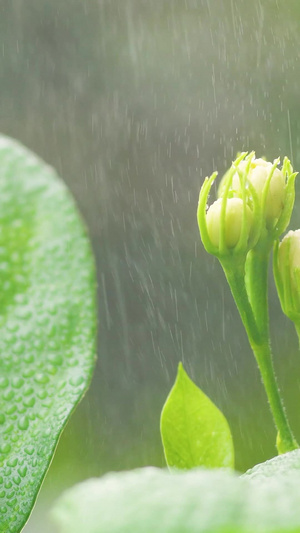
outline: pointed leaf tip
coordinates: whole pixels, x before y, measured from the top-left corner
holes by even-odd
[[[167,466],[183,469],[189,469],[201,466],[210,468],[229,467],[234,467],[234,453],[232,437],[229,426],[223,414],[213,403],[193,382],[189,377],[181,363],[179,363],[176,380],[163,408],[161,416],[161,434]]]

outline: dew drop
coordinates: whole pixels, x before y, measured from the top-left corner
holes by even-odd
[[[26,454],[31,455],[34,453],[34,447],[31,445],[29,445],[24,448]]]
[[[40,390],[37,394],[38,398],[43,399],[45,399],[48,395],[47,391],[43,390],[41,392]]]
[[[18,471],[19,475],[23,478],[26,476],[27,470],[27,466],[21,466],[23,467],[19,467],[17,471]]]
[[[34,341],[34,346],[37,350],[41,350],[43,346],[42,342],[40,342],[42,341],[38,339]]]
[[[11,492],[7,494],[6,498],[10,499],[12,501],[7,501],[7,505],[11,508],[15,506],[17,502],[16,498],[14,498],[15,494],[15,492],[14,490],[12,491]]]
[[[48,364],[45,369],[47,373],[51,375],[55,375],[57,373],[57,369],[58,370],[56,366],[49,364]]]
[[[27,416],[25,415],[26,416],[22,416],[18,422],[18,425],[19,429],[24,430],[26,430],[29,426],[29,420]]]
[[[33,397],[28,398],[23,400],[23,405],[26,407],[33,407],[35,403],[35,398]]]
[[[52,406],[53,402],[50,398],[46,399],[45,399],[42,404],[43,407],[50,408]]]
[[[13,404],[11,406],[10,404],[6,410],[6,414],[10,415],[14,413],[17,409],[17,406]]]
[[[0,388],[4,389],[5,388],[8,386],[9,382],[7,378],[5,377],[0,377]]]
[[[5,454],[9,453],[11,449],[11,445],[8,443],[6,443],[0,446],[0,452],[4,454]]]
[[[24,380],[22,378],[18,377],[14,377],[12,380],[12,385],[13,387],[18,389],[21,388],[24,383]]]
[[[27,370],[26,368],[25,372],[24,370],[22,375],[26,378],[31,377],[35,374],[33,373],[35,373],[33,369],[28,368]]]
[[[13,468],[17,465],[18,461],[17,458],[10,458],[9,460],[8,458],[7,464],[8,466]]]
[[[34,356],[31,354],[27,354],[29,353],[25,354],[24,355],[23,360],[27,363],[32,363],[34,360]]]
[[[23,391],[23,393],[25,396],[29,396],[29,395],[33,394],[34,391],[32,387],[28,386],[26,386]]]
[[[84,378],[81,376],[75,376],[77,377],[73,377],[70,379],[70,383],[71,385],[76,387],[80,385],[84,382]]]
[[[45,384],[49,382],[49,378],[46,374],[42,373],[37,373],[34,378],[37,383],[41,384]]]
[[[11,401],[14,397],[15,395],[14,391],[10,390],[3,393],[3,399],[7,401]]]
[[[62,365],[63,361],[62,357],[58,354],[50,354],[49,357],[49,361],[56,366],[58,366]]]

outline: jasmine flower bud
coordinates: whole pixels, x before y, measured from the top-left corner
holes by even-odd
[[[283,172],[273,165],[277,162],[271,163],[259,158],[257,159],[253,158],[247,175],[247,181],[252,184],[257,194],[259,201],[263,204],[264,210],[265,223],[267,230],[272,229],[274,225],[282,213],[284,205],[286,193],[286,181]],[[232,181],[232,188],[239,194],[241,189],[240,182],[240,176],[238,172],[236,172]],[[246,172],[247,161],[243,160],[238,166],[238,170],[242,173]]]
[[[244,203],[242,199],[238,198],[229,198],[226,204],[225,215],[222,221],[222,206],[223,200],[221,197],[209,207],[206,217],[208,234],[212,244],[218,248],[220,244],[221,227],[223,223],[225,227],[225,246],[228,248],[234,248],[238,243],[242,232],[244,212]],[[246,240],[248,240],[251,230],[253,214],[248,205],[246,205]]]
[[[279,296],[284,313],[292,320],[299,320],[300,316],[300,230],[289,231],[280,244],[277,243],[274,250],[274,275]]]
[[[297,288],[297,284],[295,282],[295,274],[299,271],[300,273],[300,229],[294,231],[290,230],[279,245],[278,254],[278,263],[280,271],[283,277],[286,271],[288,271],[291,277],[294,288]]]
[[[221,259],[226,256],[246,254],[256,247],[270,251],[273,244],[280,234],[285,230],[289,223],[294,203],[295,195],[294,183],[297,173],[294,173],[290,162],[286,156],[284,159],[282,169],[277,168],[279,163],[279,158],[272,163],[260,158],[255,159],[255,153],[240,153],[223,177],[218,189],[219,198],[207,211],[207,205],[212,185],[217,177],[217,171],[205,179],[200,191],[197,215],[199,228],[202,241],[206,250]]]

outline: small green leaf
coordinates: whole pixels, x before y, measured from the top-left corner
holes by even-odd
[[[163,408],[161,416],[161,435],[166,459],[168,466],[183,469],[188,469],[200,466],[211,468],[218,467],[234,467],[234,453],[232,437],[228,424],[224,416],[212,402],[191,380],[180,363],[178,369],[177,378]]]
[[[91,479],[72,488],[65,492],[56,504],[52,514],[60,533],[214,533],[300,533],[300,495],[299,472],[290,471],[285,477],[275,475],[263,479],[239,478],[234,472],[222,470],[195,469],[188,471],[172,471],[147,468],[130,472],[110,473],[99,479]]]
[[[48,468],[62,429],[75,405],[82,396],[90,381],[95,359],[95,281],[94,264],[88,238],[77,209],[65,186],[58,178],[53,170],[34,155],[13,140],[0,136],[0,499],[0,533],[18,533],[24,525],[31,511],[43,478]]]

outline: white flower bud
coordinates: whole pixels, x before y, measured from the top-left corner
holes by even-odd
[[[227,200],[224,224],[225,222],[225,245],[229,248],[234,248],[237,244],[241,235],[244,209],[244,204],[242,199],[238,198],[230,198]],[[221,212],[223,199],[221,197],[209,207],[206,217],[208,234],[213,245],[218,247],[220,243],[220,230],[222,222],[221,219]],[[251,230],[253,218],[253,213],[247,204],[246,208],[247,230],[247,236],[249,237]]]
[[[286,182],[282,171],[276,168],[273,173],[270,182],[266,199],[265,209],[266,225],[267,229],[272,229],[275,221],[279,219],[283,209],[285,200],[285,190]],[[264,187],[272,169],[273,164],[262,159],[253,159],[251,163],[247,180],[251,182],[255,189],[260,201],[262,198]],[[237,172],[233,178],[232,185],[232,189],[236,191],[239,195],[241,189],[239,176]],[[244,173],[248,162],[244,160],[238,166],[239,169]]]
[[[278,267],[282,282],[284,284],[286,274],[290,277],[291,286],[294,291],[298,291],[300,287],[298,289],[297,279],[296,274],[300,272],[300,229],[295,231],[289,231],[282,241],[279,245],[278,252]]]

